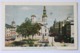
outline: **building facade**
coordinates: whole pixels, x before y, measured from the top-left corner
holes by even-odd
[[[11,25],[7,24],[5,24],[5,39],[7,40],[13,38],[15,39],[17,35],[16,28],[17,30],[16,26],[15,21],[12,21]]]
[[[32,15],[31,17],[32,23],[36,23],[36,22],[40,24],[41,24],[41,28],[39,32],[40,33],[35,35],[35,37],[38,39],[40,39],[40,41],[46,41],[44,40],[48,39],[49,30],[47,26],[47,17],[48,19],[46,12],[46,7],[44,5],[43,10],[43,14],[41,19],[39,20],[38,21],[35,15]]]

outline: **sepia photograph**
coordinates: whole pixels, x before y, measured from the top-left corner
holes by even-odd
[[[4,42],[4,46],[10,48],[8,47],[15,48],[13,47],[27,48],[31,47],[32,48],[47,48],[45,47],[50,48],[63,49],[67,48],[65,49],[77,49],[77,3],[31,3],[33,4],[29,3],[25,4],[21,3],[11,3],[9,4],[10,3],[4,5],[5,16],[4,14],[5,22],[5,29]]]

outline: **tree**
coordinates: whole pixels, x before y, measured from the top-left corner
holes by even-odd
[[[23,23],[19,26],[18,26],[16,31],[20,34],[22,34],[22,36],[26,38],[27,35],[29,38],[30,32],[31,27],[30,29],[31,24],[31,20],[27,19],[26,18],[24,23]]]
[[[22,34],[22,36],[26,38],[26,35],[28,38],[31,34],[33,38],[34,34],[38,33],[38,31],[39,31],[41,27],[40,27],[39,23],[33,23],[35,24],[31,23],[31,20],[27,18],[26,18],[24,23],[22,23],[19,27],[18,25],[17,32],[21,34]]]
[[[34,34],[38,33],[41,28],[40,24],[38,23],[34,23],[32,26],[31,35],[32,33],[32,37],[33,39]]]
[[[49,32],[52,33],[53,33],[53,30],[54,32],[53,26],[51,26]]]

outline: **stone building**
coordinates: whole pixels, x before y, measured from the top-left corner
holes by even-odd
[[[5,39],[7,40],[13,38],[15,39],[17,35],[16,28],[17,30],[16,26],[15,21],[12,21],[11,25],[7,24],[5,24]]]
[[[31,16],[32,23],[36,23],[36,22],[40,24],[41,24],[41,28],[39,32],[39,34],[35,34],[35,38],[40,39],[40,41],[44,41],[48,40],[49,28],[47,26],[47,19],[48,17],[46,13],[46,7],[44,5],[43,9],[43,13],[42,18],[39,19],[41,20],[37,20],[37,17],[34,15]]]

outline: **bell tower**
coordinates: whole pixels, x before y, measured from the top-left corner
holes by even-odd
[[[44,5],[43,9],[42,22],[43,26],[42,27],[42,41],[46,41],[44,40],[48,39],[48,34],[47,21],[47,16],[46,11],[46,7]],[[45,39],[45,37],[46,37],[46,38]]]
[[[42,22],[46,22],[47,18],[46,11],[46,7],[44,5],[43,10],[42,21]]]

